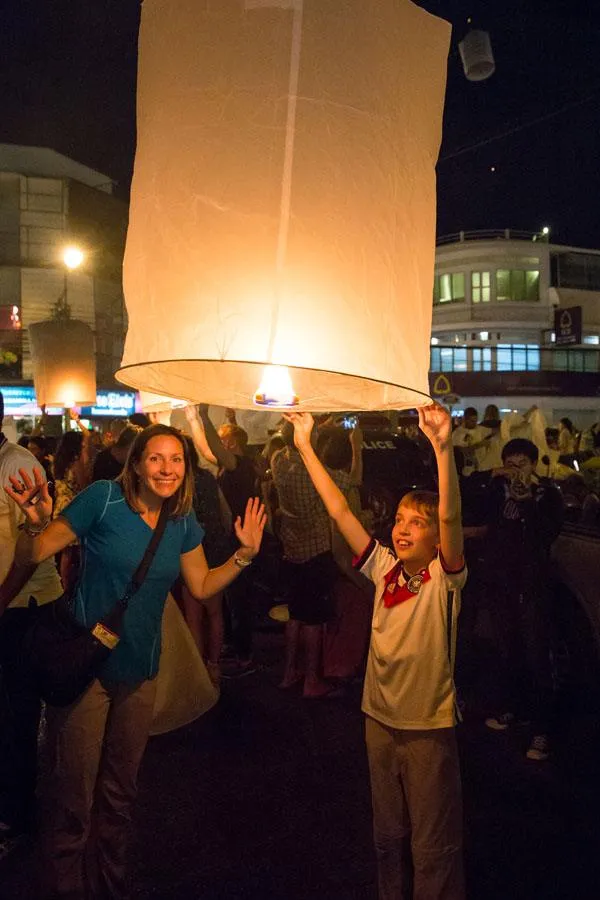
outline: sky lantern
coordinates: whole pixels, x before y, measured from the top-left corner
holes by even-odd
[[[87,323],[71,318],[67,307],[59,307],[53,319],[32,323],[28,327],[33,373],[33,378],[37,404],[43,406],[71,408],[75,406],[92,406],[96,404],[96,368],[94,335]]]
[[[133,387],[182,399],[244,409],[279,407],[320,410],[407,408],[427,401],[435,235],[435,166],[439,149],[450,26],[407,0],[221,0],[214,2],[144,0],[139,37],[138,134],[124,272],[129,327],[119,380]]]
[[[489,33],[480,29],[470,28],[458,45],[465,75],[468,80],[475,82],[487,80],[495,71],[495,62]]]

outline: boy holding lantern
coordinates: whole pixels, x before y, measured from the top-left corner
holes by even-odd
[[[433,447],[438,467],[439,496],[425,491],[410,492],[399,503],[392,538],[395,554],[370,538],[317,457],[309,441],[314,419],[307,413],[291,413],[286,417],[294,424],[296,445],[329,514],[357,557],[354,565],[375,583],[376,590],[371,637],[362,704],[366,717],[366,740],[372,791],[374,832],[380,900],[398,900],[409,897],[411,880],[413,900],[464,900],[462,849],[462,809],[460,771],[454,730],[456,711],[453,666],[460,592],[466,580],[459,489],[452,444],[450,415],[442,406],[435,404],[419,409],[419,425]]]

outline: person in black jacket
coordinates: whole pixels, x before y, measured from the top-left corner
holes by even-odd
[[[502,450],[503,469],[496,471],[490,487],[488,527],[484,558],[489,600],[501,657],[502,688],[500,701],[503,707],[499,715],[486,719],[486,725],[495,730],[505,730],[517,719],[531,722],[533,735],[526,757],[539,761],[549,757],[548,735],[552,709],[553,684],[551,662],[551,646],[550,549],[561,529],[563,518],[562,498],[556,486],[547,479],[537,479],[534,474],[538,458],[538,448],[527,439],[512,439]]]

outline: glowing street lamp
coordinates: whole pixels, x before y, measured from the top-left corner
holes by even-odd
[[[70,245],[64,249],[62,258],[65,265],[69,270],[74,270],[80,267],[86,257],[84,253],[78,246]]]

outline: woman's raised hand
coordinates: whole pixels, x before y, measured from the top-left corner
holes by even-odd
[[[47,485],[40,468],[34,466],[33,471],[34,480],[32,481],[29,473],[24,469],[18,469],[20,478],[14,475],[9,476],[10,485],[5,485],[5,492],[22,510],[29,524],[35,529],[41,529],[48,523],[52,514],[52,501],[49,494]]]
[[[266,521],[265,505],[256,497],[248,500],[243,521],[238,516],[234,524],[235,533],[241,545],[239,555],[248,560],[252,559],[258,554]]]

